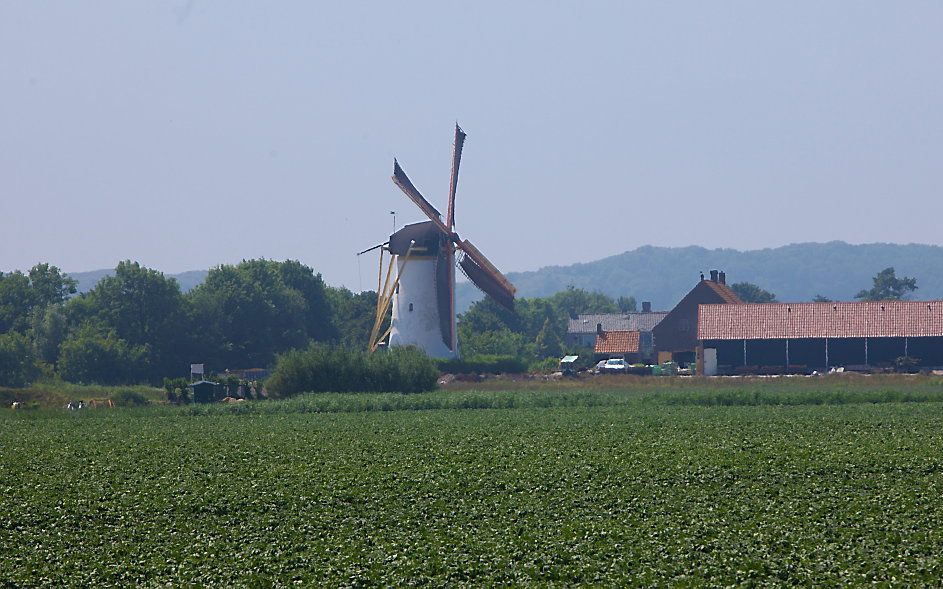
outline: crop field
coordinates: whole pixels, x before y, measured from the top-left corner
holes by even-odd
[[[940,585],[943,574],[943,385],[939,379],[916,380],[745,382],[720,388],[702,384],[662,384],[591,390],[568,385],[553,389],[444,391],[413,395],[310,395],[288,401],[202,407],[152,407],[135,409],[0,411],[0,586],[213,585],[217,586],[326,585],[777,585]]]

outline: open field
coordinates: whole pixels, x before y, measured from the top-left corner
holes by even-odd
[[[735,385],[664,380],[598,382],[593,390],[562,383],[516,391],[449,390],[419,395],[311,395],[284,402],[110,410],[0,412],[0,585],[285,584],[298,580],[336,585],[392,584],[763,584],[938,584],[943,575],[943,390],[939,379],[923,378],[741,381]]]

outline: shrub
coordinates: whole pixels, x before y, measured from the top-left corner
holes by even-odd
[[[116,393],[112,396],[112,400],[116,406],[123,407],[144,406],[149,404],[148,399],[143,395],[137,392],[129,390],[123,390]]]
[[[547,374],[559,371],[560,369],[560,361],[556,358],[545,358],[545,359],[533,362],[529,368],[529,372],[535,374]]]
[[[372,354],[362,351],[313,343],[308,349],[289,352],[278,357],[275,369],[266,382],[268,393],[275,398],[289,397],[302,392],[397,392],[414,393],[435,389],[438,373],[434,362],[420,350],[410,347],[396,347],[386,351]]]

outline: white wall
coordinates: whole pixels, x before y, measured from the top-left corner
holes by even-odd
[[[390,337],[390,346],[414,345],[424,350],[430,357],[445,358],[457,357],[456,353],[449,350],[442,339],[436,298],[435,277],[435,258],[412,255],[408,261],[404,263],[404,256],[398,257],[397,266],[400,277],[398,292],[394,294],[392,306],[392,329]]]

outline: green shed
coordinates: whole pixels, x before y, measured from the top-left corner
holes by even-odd
[[[215,401],[216,395],[215,395],[218,384],[210,381],[202,380],[190,384],[189,386],[192,390],[192,397],[195,403],[210,403]]]

